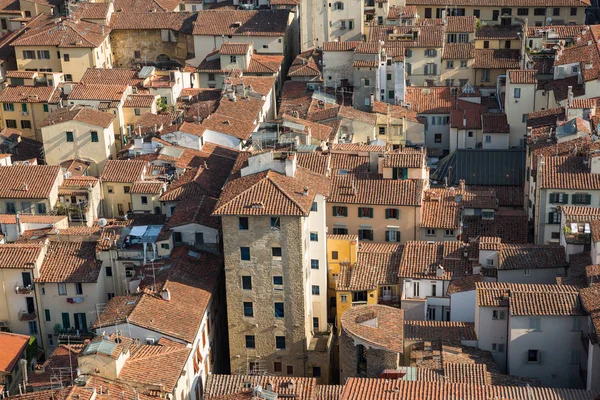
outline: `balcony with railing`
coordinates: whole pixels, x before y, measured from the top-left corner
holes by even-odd
[[[363,305],[367,305],[367,301],[353,301],[352,303],[352,307],[363,306]]]
[[[34,309],[34,311],[29,312],[26,310],[20,310],[18,314],[18,317],[19,321],[33,321],[37,319],[37,314]]]
[[[33,292],[34,288],[34,284],[32,283],[28,285],[23,285],[23,283],[16,283],[15,286],[15,293],[18,294],[30,294]]]

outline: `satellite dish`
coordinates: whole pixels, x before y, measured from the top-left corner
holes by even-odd
[[[128,214],[125,214],[123,217],[124,220],[127,221],[128,221],[129,217],[128,218]]]
[[[105,227],[108,223],[107,219],[103,218],[100,218],[98,221],[98,225],[101,227]]]
[[[549,18],[546,18],[546,23],[549,24],[552,22],[552,18],[551,17],[547,17]]]

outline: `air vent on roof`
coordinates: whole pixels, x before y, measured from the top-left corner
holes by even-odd
[[[242,23],[241,21],[237,21],[233,23],[232,26],[232,27],[237,28],[241,27]]]

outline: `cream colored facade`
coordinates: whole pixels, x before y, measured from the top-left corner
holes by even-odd
[[[2,119],[2,127],[12,127],[22,132],[24,137],[41,141],[41,131],[40,126],[52,111],[57,108],[57,105],[53,105],[43,102],[33,102],[19,103],[0,103],[0,111]]]
[[[511,16],[528,17],[528,26],[543,26],[547,25],[547,18],[551,18],[553,24],[560,24],[560,21],[565,24],[571,24],[580,25],[585,23],[585,11],[586,5],[582,2],[579,7],[569,7],[548,5],[537,7],[521,7],[506,5],[502,7],[489,5],[482,2],[482,4],[474,5],[466,5],[453,3],[451,7],[462,11],[458,15],[472,16],[475,15],[486,25],[496,25],[501,23],[500,15],[510,13]],[[420,4],[416,4],[417,10],[417,14],[423,18],[442,18],[442,12],[446,11],[448,6],[442,5],[433,6]],[[518,15],[520,7],[528,10],[527,15]],[[555,15],[554,8],[559,8],[559,14]],[[571,8],[576,8],[575,15],[572,15]],[[406,5],[413,5],[409,0]],[[496,13],[498,17],[494,19]]]
[[[457,86],[462,87],[465,81],[471,84],[475,83],[475,70],[471,69],[474,62],[474,58],[468,59],[451,59],[445,58],[442,59],[440,80],[447,85],[452,86]],[[466,63],[466,66],[461,66]]]
[[[129,192],[133,183],[109,182],[102,182],[103,190],[104,215],[109,218],[115,218],[123,215],[132,210],[133,210],[131,196]]]
[[[136,125],[141,116],[147,113],[151,113],[156,114],[157,110],[156,102],[155,101],[151,107],[135,107],[125,106],[122,108],[123,122],[124,126],[131,126],[132,132],[136,127]]]
[[[34,17],[43,13],[47,15],[56,15],[59,11],[54,5],[48,4],[43,4],[39,2],[28,0],[19,0],[19,7],[22,12],[24,17]]]
[[[107,159],[116,159],[116,150],[114,129],[112,124],[106,128],[73,120],[57,124],[45,126],[41,130],[46,162],[51,165],[55,165],[71,159],[79,159],[90,162],[89,174],[98,177]],[[68,131],[73,135],[67,135]]]
[[[405,57],[406,84],[414,86],[425,86],[429,82],[437,83],[440,79],[440,75],[442,71],[442,43],[439,43],[439,47],[425,48],[411,48],[410,56]],[[429,72],[431,68],[426,75],[425,69],[427,64],[432,65],[436,65],[435,69],[435,74]],[[435,53],[431,52],[426,50],[435,50]],[[426,57],[426,51],[428,55]]]
[[[19,70],[42,70],[56,72],[63,72],[65,81],[69,81],[78,82],[88,68],[112,68],[111,48],[108,34],[102,44],[95,48],[89,48],[73,47],[61,48],[57,46],[14,46],[15,53],[17,60],[17,66]],[[25,58],[32,56],[36,58]]]
[[[137,212],[153,213],[160,214],[162,209],[159,199],[162,194],[165,190],[163,189],[160,194],[153,194],[139,193],[131,194],[132,211]]]

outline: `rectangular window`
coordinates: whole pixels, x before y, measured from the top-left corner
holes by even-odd
[[[49,108],[48,104],[43,104],[43,110],[45,113],[49,112]]]
[[[400,231],[396,230],[387,230],[385,234],[386,236],[386,242],[400,242],[400,236],[401,238]]]
[[[317,202],[313,202],[311,206],[311,212],[317,212],[318,210],[318,204]]]
[[[7,202],[6,205],[6,213],[9,214],[16,214],[16,204],[13,202]]]
[[[83,293],[82,283],[76,283],[74,284],[75,288],[75,293],[78,295],[82,295]]]
[[[49,346],[53,346],[53,335],[51,334],[47,334],[47,338],[48,344]]]
[[[347,295],[340,295],[340,301],[343,303],[347,303]]]
[[[281,276],[273,276],[273,285],[278,286],[282,286],[283,284],[283,277]]]
[[[251,302],[243,302],[243,308],[244,316],[247,317],[252,317],[254,316],[253,307],[253,303]]]
[[[98,142],[99,140],[98,136],[98,132],[94,131],[92,131],[90,132],[91,138],[91,142]]]
[[[123,188],[124,194],[129,194],[131,189],[131,187],[129,186],[124,186]]]
[[[277,260],[281,260],[282,256],[282,248],[280,247],[272,247],[272,259]]]
[[[331,256],[332,259],[334,260],[338,260],[338,251],[332,251]]]
[[[37,213],[40,214],[46,214],[47,210],[46,208],[46,204],[44,203],[37,203]]]
[[[442,134],[438,134],[440,133],[434,135],[434,142],[437,143],[442,143]]]
[[[492,138],[491,135],[485,135],[485,143],[490,143],[492,142]]]
[[[454,67],[454,61],[452,60],[448,60],[446,63],[446,68],[449,69],[453,69]]]
[[[250,261],[250,248],[248,247],[240,247],[240,250],[241,260],[248,261]]]
[[[274,372],[277,373],[283,372],[282,371],[282,363],[277,361],[273,363]]]
[[[147,196],[141,196],[141,203],[144,204],[148,204],[148,200]]]
[[[270,220],[270,224],[271,230],[280,230],[280,218],[278,217],[271,217]]]
[[[10,112],[14,111],[14,104],[12,103],[3,103],[3,107],[4,111],[8,111]]]
[[[319,260],[317,259],[311,259],[311,269],[313,269],[318,270],[319,268]]]
[[[482,72],[481,81],[484,82],[489,82],[490,76],[490,70],[488,69],[482,69],[481,72]]]
[[[541,331],[541,318],[539,317],[530,317],[529,320],[529,329],[533,331]]]
[[[49,309],[45,309],[45,321],[50,322],[51,320],[51,314]]]
[[[71,325],[70,324],[70,318],[69,313],[64,313],[64,311],[61,315],[62,319],[62,328],[65,329],[69,329]]]
[[[348,211],[347,207],[341,206],[333,206],[333,216],[340,216],[347,217]]]
[[[33,335],[38,333],[37,322],[35,321],[29,321],[29,332],[32,336]]]
[[[276,349],[279,350],[284,350],[286,347],[286,340],[285,336],[276,336]],[[288,374],[289,372],[289,367],[291,366],[288,366]]]
[[[315,377],[321,377],[321,368],[319,367],[315,366],[313,367],[312,368],[312,376]],[[380,2],[379,4],[381,4]]]
[[[317,285],[312,285],[312,295],[320,295],[320,287]]]
[[[134,58],[138,59],[141,58],[141,51],[137,50],[135,50],[134,53]]]
[[[46,50],[38,50],[37,53],[38,59],[50,59],[50,52]]]
[[[134,108],[134,112],[135,116],[140,116],[141,114],[141,110],[136,108],[135,110]]]
[[[503,310],[493,310],[492,315],[492,319],[495,320],[505,320],[506,316],[506,312]]]
[[[370,80],[368,79],[364,79],[364,86],[366,87],[370,86]]]
[[[317,317],[313,317],[313,329],[318,330],[319,328],[319,318]]]
[[[521,89],[519,88],[514,88],[514,98],[520,98],[521,93]]]
[[[246,335],[245,338],[246,348],[250,349],[254,349],[255,347],[255,336],[253,335]]]
[[[426,235],[429,236],[435,236],[436,234],[436,230],[434,229],[427,229]]]
[[[391,208],[387,209],[386,210],[386,219],[399,219],[399,209]]]
[[[318,240],[318,232],[310,232],[310,241],[312,241],[317,242]]]
[[[367,207],[359,207],[358,210],[358,217],[361,218],[373,218],[373,208]]]
[[[334,227],[333,230],[333,234],[340,235],[344,235],[348,234],[348,230],[347,228],[339,227]]]
[[[241,230],[248,230],[249,223],[248,222],[248,217],[239,217],[238,226],[240,231]]]
[[[15,128],[17,127],[16,120],[11,120],[7,119],[6,122],[6,127],[9,128]]]
[[[31,129],[32,125],[31,126],[31,121],[27,120],[21,120],[21,128],[24,129]]]
[[[292,365],[288,365],[286,368],[286,371],[287,375],[291,376],[294,375],[294,370]]]
[[[560,9],[559,7],[555,7],[554,9],[553,7],[553,16],[560,16]]]
[[[69,62],[70,61],[70,57],[69,54],[63,54],[63,59],[65,62]]]
[[[36,58],[35,53],[35,51],[30,50],[26,50],[24,51],[23,52],[23,58],[26,59],[34,59]]]
[[[386,73],[386,79],[387,81],[391,81],[392,79],[392,74],[388,73],[387,75]]]
[[[575,205],[590,205],[591,203],[591,195],[589,194],[573,194],[572,197],[572,204]]]
[[[284,309],[284,303],[280,302],[275,302],[274,305],[274,314],[276,318],[284,318],[285,314]]]
[[[58,283],[58,294],[61,295],[67,295],[67,288],[65,283]]]
[[[546,13],[546,9],[544,8],[535,8],[534,11],[534,15],[537,16],[544,16]]]
[[[252,277],[250,276],[242,276],[242,289],[247,290],[252,290]]]
[[[373,241],[373,230],[371,229],[359,229],[358,232],[359,240],[368,240]]]
[[[67,82],[71,82],[73,81],[72,76],[71,74],[65,74],[64,76],[64,80]]]
[[[527,355],[527,362],[532,363],[537,363],[539,360],[539,350],[528,350]]]
[[[111,277],[113,276],[112,267],[108,266],[106,267],[105,268],[105,273],[106,277]]]
[[[529,8],[518,8],[517,11],[517,15],[520,16],[527,16],[529,12]]]
[[[570,16],[577,16],[578,9],[576,7],[572,7],[571,9],[570,7]]]
[[[74,132],[68,131],[66,133],[66,141],[69,142],[74,142],[74,138],[73,133]]]

